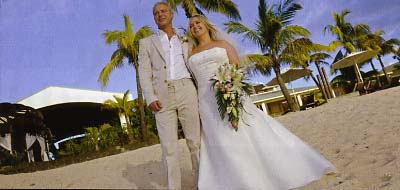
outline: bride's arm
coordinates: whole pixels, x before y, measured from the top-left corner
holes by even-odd
[[[223,41],[223,45],[227,52],[228,57],[229,59],[229,63],[232,64],[239,65],[239,58],[235,48],[228,42],[227,41]]]

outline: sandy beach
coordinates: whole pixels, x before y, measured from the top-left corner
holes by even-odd
[[[339,173],[325,177],[321,180],[297,189],[302,190],[382,190],[400,190],[400,87],[396,87],[361,96],[355,94],[351,94],[336,98],[321,106],[304,111],[287,114],[276,119],[282,123],[290,130],[321,153],[337,167]],[[9,188],[112,188],[147,189],[166,189],[165,175],[162,171],[161,152],[160,144],[136,150],[55,169],[30,173],[25,173],[10,175],[0,175],[0,189]],[[193,183],[190,172],[190,158],[184,140],[180,140],[183,189],[191,189]]]

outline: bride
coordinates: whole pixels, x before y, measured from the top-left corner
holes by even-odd
[[[289,131],[282,125],[256,107],[248,97],[244,99],[243,106],[245,110],[238,124],[239,130],[235,131],[227,119],[221,120],[210,79],[216,72],[218,67],[223,63],[239,64],[239,59],[236,51],[231,44],[218,37],[220,32],[203,16],[197,15],[190,18],[189,23],[190,35],[193,45],[188,63],[198,85],[199,108],[202,125],[202,137],[200,157],[199,189],[210,190],[237,189],[248,190],[252,189],[273,190],[285,190],[303,186],[310,182],[321,178],[324,174],[337,172],[335,167],[321,155]]]

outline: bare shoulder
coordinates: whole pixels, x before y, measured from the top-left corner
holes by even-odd
[[[226,49],[229,48],[230,45],[227,41],[223,40],[216,40],[218,41],[214,41],[214,46],[221,47]]]
[[[222,40],[216,41],[216,44],[217,42],[216,46],[221,47],[227,50],[232,50],[233,48],[233,47],[228,41]]]
[[[195,47],[189,50],[189,55],[192,55],[197,53],[201,51],[200,50],[198,47]]]

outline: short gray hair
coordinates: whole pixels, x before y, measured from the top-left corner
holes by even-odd
[[[160,2],[156,2],[153,7],[153,12],[154,14],[154,10],[156,6],[161,5],[166,5],[169,9],[170,12],[172,12],[172,8],[171,7],[167,2],[161,1]]]

